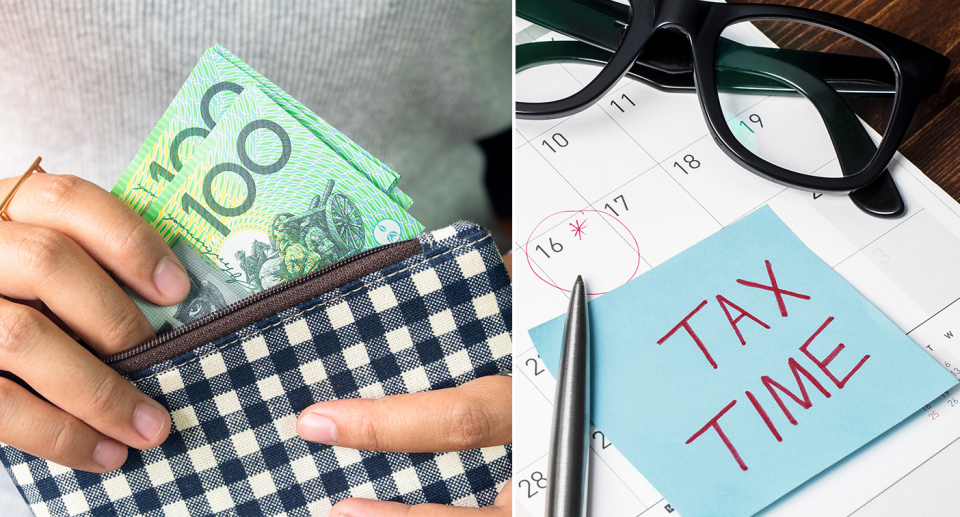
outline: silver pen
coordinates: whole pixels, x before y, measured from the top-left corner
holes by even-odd
[[[583,517],[587,502],[587,479],[589,451],[588,445],[590,420],[590,352],[586,294],[583,280],[579,275],[572,290],[565,326],[557,384],[550,448],[546,497],[546,517]]]

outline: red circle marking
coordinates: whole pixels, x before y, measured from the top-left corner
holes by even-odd
[[[539,275],[532,265],[530,260],[528,248],[531,240],[537,229],[547,220],[557,215],[567,213],[577,213],[584,214],[588,212],[597,213],[611,218],[622,226],[633,239],[637,255],[637,263],[634,270],[626,282],[628,282],[636,276],[642,258],[639,251],[639,245],[632,231],[621,221],[615,216],[605,211],[595,210],[566,210],[553,213],[549,215],[539,222],[530,234],[524,246],[524,250],[528,266],[535,276],[545,283],[562,291],[569,293],[571,290],[558,286],[547,279]],[[607,290],[603,292],[588,292],[587,295],[599,295],[606,294]]]

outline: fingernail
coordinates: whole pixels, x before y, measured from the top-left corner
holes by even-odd
[[[179,266],[169,257],[163,257],[154,274],[154,283],[159,292],[167,298],[179,300],[186,296],[190,288],[190,282],[185,270]]]
[[[134,412],[133,421],[133,426],[144,439],[152,441],[156,438],[163,429],[165,424],[166,416],[165,412],[150,404],[145,402],[139,404]]]
[[[314,413],[308,413],[299,420],[297,424],[297,430],[299,435],[304,439],[308,441],[333,445],[337,444],[338,435],[335,423],[330,418]]]
[[[125,446],[111,439],[103,439],[97,446],[93,454],[93,460],[102,467],[110,471],[117,469],[122,465],[125,459],[126,450]]]

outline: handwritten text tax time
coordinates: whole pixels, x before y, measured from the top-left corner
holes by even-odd
[[[800,358],[808,360],[813,365],[808,368],[792,356],[787,358],[787,363],[796,383],[798,394],[768,375],[762,375],[759,380],[761,390],[766,390],[791,424],[797,426],[798,422],[786,404],[783,395],[788,397],[803,409],[809,409],[813,404],[804,379],[826,398],[832,397],[830,392],[811,370],[825,376],[838,390],[842,390],[849,380],[866,362],[870,356],[865,354],[855,366],[840,378],[838,373],[830,369],[830,364],[846,347],[840,342],[826,357],[818,358],[808,349],[814,340],[835,318],[830,315],[806,340],[798,349]],[[709,300],[704,300],[656,342],[660,346],[671,340],[678,341],[677,333],[682,329],[698,348],[714,370],[720,367],[709,352],[711,343],[705,343],[697,333],[695,315],[709,305]],[[740,329],[740,324],[755,324],[767,330],[771,329],[770,325],[723,295],[717,294],[715,299],[743,347],[748,345]],[[770,261],[765,261],[769,280],[767,284],[739,279],[735,282],[745,286],[770,291],[778,308],[781,318],[787,318],[788,314],[785,297],[806,301],[812,300],[809,296],[783,288],[778,283]],[[734,444],[721,427],[721,418],[739,402],[733,398],[729,403],[684,442],[689,445],[709,430],[715,432],[729,451],[741,469],[746,472],[748,467]],[[782,442],[783,438],[757,396],[748,389],[743,394],[776,440]]]

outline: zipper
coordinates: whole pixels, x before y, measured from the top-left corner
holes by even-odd
[[[387,244],[366,250],[336,262],[298,278],[283,283],[243,299],[206,316],[176,328],[130,349],[100,358],[105,364],[116,367],[116,365],[134,357],[159,348],[171,342],[248,308],[268,301],[291,290],[317,280],[336,271],[375,255],[400,247],[410,248],[402,251],[399,260],[391,261],[395,263],[420,253],[421,249],[418,238]],[[325,293],[311,293],[314,298]],[[202,343],[196,343],[195,348],[209,341]],[[363,272],[361,277],[373,272]],[[182,350],[178,355],[189,350]]]

